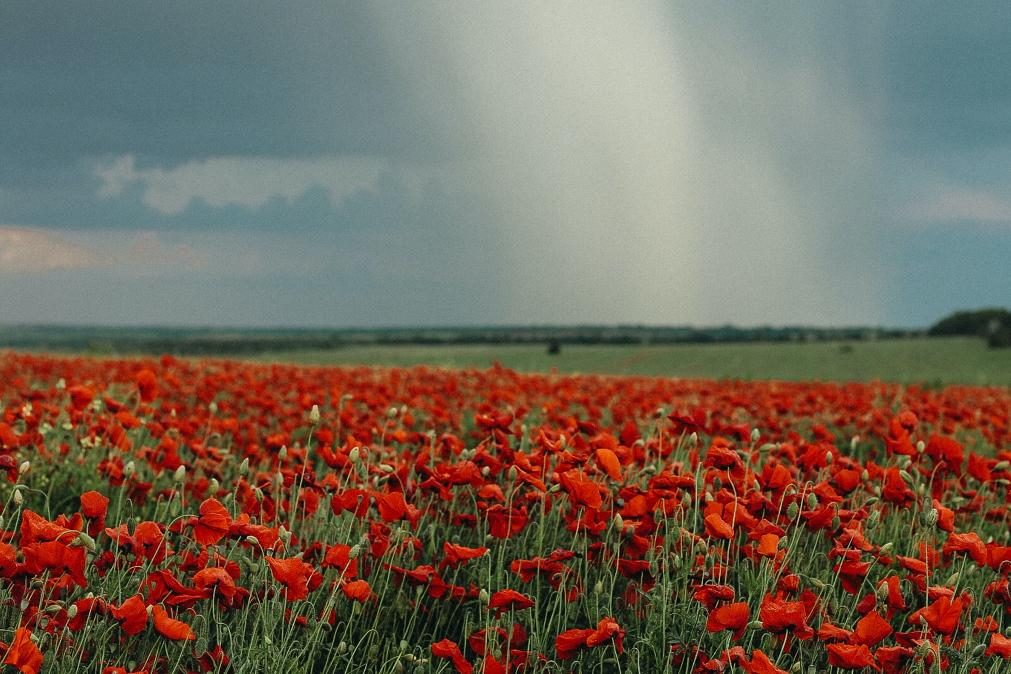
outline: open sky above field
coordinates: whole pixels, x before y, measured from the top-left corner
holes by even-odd
[[[519,5],[176,2],[6,2],[0,6],[0,311],[3,322],[260,325],[389,325],[487,323],[766,323],[923,325],[956,308],[1008,303],[1011,275],[1011,6],[1007,3],[639,3]]]

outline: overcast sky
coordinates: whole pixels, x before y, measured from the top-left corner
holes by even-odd
[[[1011,3],[782,2],[778,3],[414,3],[52,2],[4,0],[0,7],[0,322],[207,325],[382,325],[529,323],[764,323],[925,325],[952,309],[1011,303]]]

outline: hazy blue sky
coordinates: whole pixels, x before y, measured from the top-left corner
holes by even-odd
[[[782,2],[778,3],[414,3],[52,2],[4,0],[0,7],[0,322],[274,325],[385,325],[501,323],[781,323],[922,325],[955,308],[1011,303],[1011,3]]]

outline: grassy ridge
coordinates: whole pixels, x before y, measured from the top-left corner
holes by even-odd
[[[1011,385],[1011,351],[987,349],[982,340],[967,338],[933,338],[843,343],[837,342],[630,346],[563,346],[561,354],[551,356],[542,345],[369,346],[324,350],[270,352],[257,356],[258,360],[319,364],[403,366],[422,364],[456,368],[467,367],[486,368],[497,362],[516,370],[573,372],[728,379],[759,379],[863,381],[876,379],[901,383]]]

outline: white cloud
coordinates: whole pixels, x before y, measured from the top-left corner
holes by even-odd
[[[1011,200],[986,190],[947,186],[938,189],[930,196],[908,205],[904,210],[904,214],[911,219],[932,222],[973,221],[982,223],[1011,224]]]
[[[327,157],[304,159],[292,159],[261,157],[213,157],[189,161],[170,168],[159,167],[137,168],[135,158],[129,153],[95,165],[94,174],[102,180],[97,195],[107,198],[119,196],[125,188],[136,183],[142,185],[142,200],[145,205],[167,215],[179,214],[187,209],[195,199],[216,207],[237,205],[258,209],[274,197],[294,201],[314,186],[327,189],[332,201],[337,204],[357,191],[373,187],[382,171],[390,167],[387,161],[368,157]]]
[[[91,268],[100,265],[100,258],[91,250],[86,247],[65,239],[55,233],[38,228],[0,225],[0,273],[32,273],[62,270],[75,270]]]

